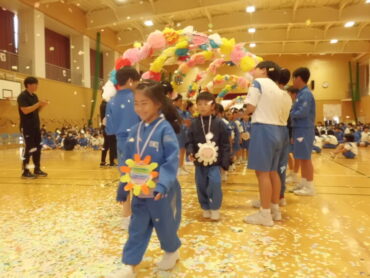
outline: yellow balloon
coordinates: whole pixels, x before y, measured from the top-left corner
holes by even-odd
[[[211,51],[203,51],[202,54],[205,58],[207,60],[211,60],[213,57],[213,52]]]
[[[233,38],[229,40],[225,38],[222,38],[222,44],[220,48],[221,53],[225,55],[230,55],[235,45],[235,39]]]
[[[158,73],[161,72],[162,69],[167,58],[167,56],[162,55],[158,57],[157,57],[153,63],[152,64],[151,62],[150,71]]]
[[[177,49],[181,49],[188,48],[188,44],[189,45],[187,41],[183,40],[185,41],[178,42],[175,47]]]
[[[242,58],[240,62],[240,67],[242,70],[242,71],[246,72],[250,71],[254,68],[256,64],[253,58],[249,56],[246,56]]]
[[[134,48],[138,48],[142,47],[142,44],[139,42],[135,42],[134,44]]]
[[[170,47],[165,50],[163,52],[161,56],[163,55],[164,56],[171,57],[175,55],[176,47]]]

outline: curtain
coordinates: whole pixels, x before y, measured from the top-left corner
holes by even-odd
[[[0,50],[5,50],[9,52],[15,53],[16,51],[15,44],[14,31],[14,13],[11,12],[7,10],[3,10],[0,6]]]
[[[90,72],[92,77],[93,77],[95,73],[96,55],[96,51],[94,49],[90,49]],[[100,63],[99,74],[99,78],[103,79],[104,78],[103,73],[103,53],[100,53]]]
[[[64,36],[49,29],[45,29],[45,51],[46,63],[52,64],[63,68],[70,69],[70,42],[69,38]]]

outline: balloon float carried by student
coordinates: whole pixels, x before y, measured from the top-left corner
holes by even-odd
[[[183,84],[184,79],[191,69],[196,66],[211,62],[207,70],[203,75],[215,75],[218,68],[225,64],[231,66],[237,66],[244,72],[250,72],[263,59],[248,51],[245,47],[245,43],[236,43],[234,39],[223,38],[217,33],[209,35],[195,31],[191,25],[181,30],[175,30],[171,28],[166,28],[162,31],[157,30],[151,33],[144,44],[135,43],[133,48],[126,50],[122,56],[116,61],[115,68],[110,74],[110,78],[103,87],[103,98],[108,101],[116,92],[116,88],[115,71],[125,66],[132,66],[145,59],[158,55],[151,64],[149,70],[142,75],[143,79],[161,80],[161,73],[164,66],[176,63],[180,64],[176,71],[175,71],[172,82],[174,89]],[[243,80],[244,77],[237,78],[232,77],[233,81],[231,85],[226,85],[218,97],[223,97],[232,90],[240,87],[247,86],[247,80]],[[210,90],[214,89],[210,83],[206,87]],[[196,82],[201,82],[206,79],[202,78]]]

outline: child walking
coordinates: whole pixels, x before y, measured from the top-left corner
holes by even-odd
[[[197,97],[196,102],[200,116],[194,119],[189,129],[186,147],[189,160],[195,162],[195,176],[198,198],[200,205],[203,210],[203,217],[215,220],[220,220],[220,215],[219,211],[222,201],[221,178],[220,167],[227,171],[230,163],[230,148],[228,131],[224,122],[218,117],[214,116],[215,102],[214,96],[210,93],[206,92],[202,92]]]
[[[179,148],[175,132],[180,132],[180,119],[175,108],[163,92],[163,88],[159,83],[152,81],[142,81],[134,92],[135,111],[141,119],[140,123],[131,128],[124,150],[125,167],[121,167],[121,171],[127,174],[120,178],[125,182],[119,190],[120,198],[126,200],[129,194],[127,190],[133,187],[132,212],[128,239],[124,247],[122,261],[123,265],[119,271],[109,276],[113,278],[135,277],[134,267],[140,263],[147,248],[154,228],[160,242],[161,248],[165,253],[162,259],[158,264],[158,268],[162,270],[168,270],[173,268],[179,258],[178,250],[181,244],[177,232],[179,227],[181,215],[181,189],[176,177],[179,160]]]

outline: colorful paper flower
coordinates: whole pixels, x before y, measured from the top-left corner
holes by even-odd
[[[127,183],[124,188],[125,191],[132,191],[135,196],[139,196],[141,194],[150,195],[150,190],[155,188],[156,184],[154,180],[156,178],[160,175],[158,172],[153,170],[157,168],[158,164],[154,162],[151,163],[151,156],[146,156],[142,161],[138,154],[134,154],[134,159],[129,159],[125,161],[127,166],[120,167],[120,171],[125,174],[121,176],[120,181],[124,183]]]

